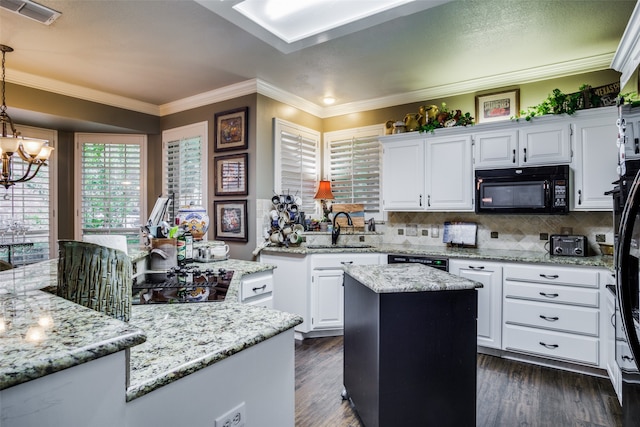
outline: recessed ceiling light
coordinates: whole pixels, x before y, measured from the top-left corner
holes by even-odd
[[[323,101],[325,105],[330,105],[334,104],[336,100],[334,97],[330,96],[325,96],[327,97],[324,97]]]
[[[286,42],[291,43],[362,19],[372,15],[415,1],[413,0],[341,1],[334,0],[243,0],[232,7],[234,9]]]

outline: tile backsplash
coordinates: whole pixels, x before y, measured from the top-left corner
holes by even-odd
[[[444,212],[440,213],[410,212],[390,212],[384,230],[383,242],[395,244],[445,245],[442,241],[443,224],[447,221],[475,222],[478,226],[477,237],[477,247],[485,249],[523,250],[543,251],[548,250],[548,240],[540,240],[540,234],[560,234],[567,229],[572,229],[571,234],[586,235],[593,253],[599,254],[599,247],[596,241],[596,234],[604,234],[607,243],[613,243],[613,220],[611,212],[572,212],[567,215],[477,215],[473,212],[465,213]]]

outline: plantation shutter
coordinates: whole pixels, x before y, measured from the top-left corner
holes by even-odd
[[[207,157],[206,152],[207,122],[203,122],[169,130],[163,132],[163,196],[174,196],[174,205],[169,211],[169,222],[173,222],[180,206],[191,205],[199,205],[207,208],[206,195],[206,165]]]
[[[299,206],[299,210],[304,212],[308,215],[318,213],[317,204],[314,199],[320,172],[320,134],[316,131],[277,119],[275,119],[275,178],[274,182],[277,187],[273,190],[278,194],[289,194],[301,197],[303,206]]]
[[[51,242],[56,240],[57,235],[52,227],[53,221],[54,202],[51,167],[56,151],[54,151],[47,166],[42,166],[35,177],[29,181],[14,185],[7,189],[0,187],[0,243],[33,243],[33,246],[12,246],[11,263],[15,265],[22,265],[49,259],[55,251],[51,251]],[[50,146],[55,146],[56,132],[48,130],[20,126],[20,131],[24,137],[40,138],[48,140]],[[14,154],[12,161],[13,177],[22,177],[27,169],[27,163]],[[9,248],[1,248],[0,253],[0,259],[9,260]]]
[[[352,203],[363,204],[365,213],[382,220],[381,197],[381,184],[380,180],[382,149],[378,137],[384,133],[381,125],[336,132],[325,133],[325,139],[327,146],[327,167],[332,185],[332,191],[335,197],[334,203]]]
[[[130,243],[138,240],[141,225],[146,222],[143,193],[145,174],[145,155],[146,136],[137,135],[78,134],[78,148],[80,152],[80,212],[81,234],[126,234]]]

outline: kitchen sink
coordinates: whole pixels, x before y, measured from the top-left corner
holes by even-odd
[[[328,244],[324,245],[306,245],[306,248],[311,249],[360,249],[373,248],[376,246],[370,245],[360,245],[356,244],[350,245],[333,245]]]

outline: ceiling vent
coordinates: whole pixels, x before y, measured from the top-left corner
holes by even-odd
[[[29,0],[0,0],[0,7],[1,7],[15,13],[37,21],[46,25],[49,25],[54,22],[57,18],[61,16],[61,13],[52,9]]]

